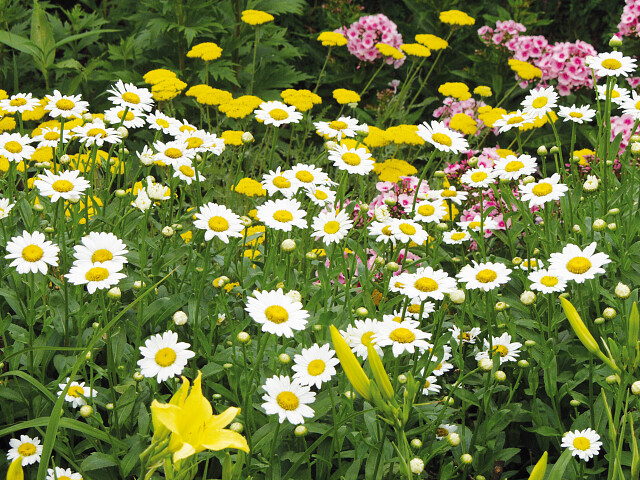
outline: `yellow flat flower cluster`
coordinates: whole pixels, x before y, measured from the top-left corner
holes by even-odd
[[[518,76],[524,80],[531,80],[537,78],[541,78],[542,72],[539,68],[529,63],[514,59],[509,59],[508,63],[511,68]]]
[[[216,59],[220,57],[223,50],[216,43],[210,42],[205,42],[194,46],[187,54],[187,57],[192,58],[200,58],[205,61],[211,61]]]
[[[417,34],[415,37],[415,41],[425,46],[431,50],[442,50],[448,48],[448,42],[445,40],[435,35],[431,34]]]
[[[343,34],[336,32],[323,32],[318,36],[317,40],[321,42],[323,46],[327,47],[340,46],[345,46],[348,42],[346,38]]]
[[[459,82],[448,82],[443,84],[438,88],[438,92],[445,96],[455,98],[462,101],[468,100],[471,96],[468,86],[463,83]]]
[[[244,23],[255,26],[270,22],[274,20],[274,16],[266,12],[257,10],[253,10],[244,10],[241,15],[241,19]]]
[[[280,93],[284,103],[294,106],[299,111],[304,112],[310,110],[314,105],[322,103],[322,98],[316,94],[307,89],[287,89]]]
[[[453,25],[466,26],[475,24],[475,19],[464,12],[457,10],[450,10],[441,12],[439,17],[441,22],[446,24]]]

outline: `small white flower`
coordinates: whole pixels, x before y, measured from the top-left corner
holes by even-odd
[[[268,415],[278,414],[280,424],[287,420],[294,425],[298,425],[304,423],[304,418],[312,418],[316,412],[309,406],[315,401],[315,393],[311,391],[309,387],[303,385],[296,379],[292,380],[287,376],[275,376],[268,379],[262,387],[266,394],[262,397],[265,402],[262,407]]]
[[[178,342],[178,334],[175,332],[168,331],[161,334],[156,334],[145,340],[145,345],[139,347],[141,353],[143,357],[137,363],[141,370],[141,374],[148,378],[156,377],[158,384],[177,375],[181,374],[189,359],[195,356],[195,353],[189,350],[190,344],[185,342]]]
[[[40,443],[40,439],[37,437],[32,438],[26,435],[21,435],[19,440],[14,438],[9,440],[10,448],[7,453],[7,458],[10,463],[17,458],[22,457],[22,466],[25,466],[40,462],[40,458],[42,453],[43,447]]]
[[[561,447],[568,448],[571,452],[572,456],[576,456],[585,461],[587,461],[599,453],[600,448],[602,445],[599,434],[590,428],[581,431],[580,430],[570,431],[564,434],[562,440]]]

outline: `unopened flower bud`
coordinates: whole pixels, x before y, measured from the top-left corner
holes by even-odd
[[[178,326],[181,326],[186,324],[188,320],[188,316],[187,315],[184,311],[180,310],[174,313],[172,317],[174,324]]]
[[[171,238],[174,234],[174,230],[169,226],[164,226],[161,232],[164,237],[167,238]]]
[[[619,208],[613,208],[608,211],[608,213],[611,215],[618,215],[620,212]]]
[[[387,263],[385,268],[390,272],[396,272],[400,269],[400,265],[398,263],[394,262],[390,262],[388,263]]]
[[[481,358],[478,362],[478,367],[482,370],[487,372],[492,370],[494,365],[492,360],[488,358]]]
[[[315,252],[311,251],[310,251],[306,253],[305,256],[308,260],[315,260],[317,259],[317,255]]]
[[[406,376],[407,375],[401,374],[399,375],[398,376],[398,382],[401,384],[406,384],[407,380],[408,380]]]
[[[607,228],[611,231],[615,231],[617,227],[617,224],[613,222],[607,225]]]
[[[634,142],[630,145],[630,149],[632,153],[633,154],[635,155],[640,154],[640,142]]]
[[[506,373],[503,371],[499,370],[495,372],[494,377],[498,382],[502,382],[506,380]]]
[[[605,323],[605,319],[602,317],[598,317],[594,319],[594,324],[599,325],[601,325]]]
[[[307,435],[308,433],[308,428],[304,425],[298,425],[294,430],[294,435],[297,437],[303,437]]]
[[[356,309],[356,313],[359,317],[364,318],[365,318],[368,316],[369,312],[367,308],[363,307],[359,307]]]
[[[437,170],[434,174],[435,177],[438,178],[445,178],[445,172],[441,170]]]
[[[138,382],[142,381],[144,378],[144,377],[141,372],[135,372],[133,375],[134,380]]]
[[[460,263],[462,262],[462,258],[457,256],[455,256],[451,258],[451,261],[454,263]]]
[[[466,453],[468,454],[463,454],[461,457],[461,462],[464,464],[471,464],[473,460],[473,458],[470,454]]]
[[[231,363],[225,363],[221,366],[223,366],[223,369],[227,370],[231,370],[229,369],[233,368],[233,364]]]
[[[436,224],[436,228],[441,231],[445,231],[449,229],[449,225],[443,222]]]
[[[93,321],[92,326],[94,329],[98,329],[100,326],[99,322],[94,322]]]
[[[538,147],[537,152],[538,155],[543,157],[547,155],[548,153],[547,148],[543,145],[542,145]]]
[[[576,407],[580,406],[581,402],[580,401],[576,399],[572,399],[570,402],[570,404],[572,407]]]
[[[518,257],[513,257],[512,262],[513,265],[517,266],[521,264],[522,264],[523,260],[522,258],[517,256]]]
[[[420,449],[422,446],[422,442],[420,439],[416,438],[415,438],[411,440],[410,444],[413,449]],[[640,388],[640,382],[636,382],[639,384],[639,390]]]
[[[292,239],[286,239],[282,241],[281,245],[281,249],[285,252],[291,252],[295,251],[296,247],[296,242]]]
[[[528,347],[532,347],[536,345],[536,341],[534,340],[526,340],[525,342],[525,346]]]
[[[391,197],[389,197],[384,199],[384,202],[386,206],[394,206],[397,204],[397,200]]]
[[[133,289],[138,291],[142,289],[145,285],[145,282],[139,280],[135,280],[133,284]]]
[[[549,151],[550,151],[551,154],[555,155],[559,153],[560,151],[558,147],[556,146],[552,146]]]
[[[54,233],[55,229],[53,227],[49,226],[44,229],[45,234],[46,233]]]
[[[619,282],[615,288],[615,294],[618,298],[623,299],[625,299],[629,297],[631,292],[629,286],[626,285],[620,282]]]
[[[376,257],[374,261],[374,264],[378,266],[381,266],[385,264],[385,259],[382,257]]]
[[[529,183],[534,183],[536,180],[533,176],[527,175],[529,176],[524,177],[522,181],[524,185],[531,184]]]
[[[355,392],[348,390],[344,392],[344,396],[348,399],[354,399],[356,395],[355,396]]]
[[[240,219],[240,221],[244,227],[248,227],[252,225],[253,222],[251,218],[247,216],[241,216]]]
[[[639,396],[640,394],[640,379],[639,381],[635,381],[631,386],[631,390],[633,395]]]
[[[278,359],[281,364],[285,365],[291,362],[291,360],[290,356],[286,353],[283,353],[279,355]]]
[[[417,457],[410,460],[410,469],[413,474],[420,475],[424,470],[424,466],[425,468],[424,461]]]
[[[84,418],[91,416],[94,410],[92,406],[90,405],[82,405],[79,411],[80,415]]]
[[[229,427],[230,430],[237,433],[242,433],[244,428],[241,422],[233,422]]]
[[[212,394],[212,399],[217,400],[221,399],[222,397],[222,395],[218,393],[214,393],[216,394]],[[229,364],[224,364],[227,365],[231,365]],[[224,365],[223,366],[224,368]],[[177,381],[177,378],[176,379]]]
[[[459,289],[458,289],[448,294],[451,301],[455,304],[460,304],[464,303],[465,299],[466,296],[464,291]]]
[[[123,126],[121,126],[117,128],[117,132],[120,137],[123,138],[127,138],[129,133],[127,128]]]
[[[241,137],[242,142],[243,144],[252,143],[254,140],[254,136],[249,132],[244,132]]]
[[[503,311],[509,306],[503,301],[498,301],[495,305],[495,310],[501,312],[499,311]]]
[[[378,207],[374,210],[374,217],[378,222],[385,223],[390,218],[390,214],[387,205],[383,205]]]
[[[314,326],[312,327],[314,331],[318,332],[322,330],[323,326],[320,324],[314,324],[316,325],[312,325]]]
[[[213,280],[212,285],[216,288],[222,288],[231,280],[226,276],[220,276]]]
[[[248,344],[251,340],[251,338],[250,334],[244,331],[242,331],[237,334],[237,339],[240,343],[244,344]]]
[[[459,434],[452,432],[453,433],[449,433],[447,437],[447,441],[451,446],[455,447],[459,445],[461,440]]]
[[[616,35],[613,35],[611,39],[609,41],[609,46],[613,48],[621,47],[622,45],[622,39]]]
[[[528,306],[532,304],[536,301],[536,294],[532,291],[526,291],[521,294],[520,299],[520,300],[523,304]]]
[[[593,229],[596,231],[601,231],[605,229],[607,225],[606,221],[598,218],[599,219],[594,220],[593,225]]]
[[[109,410],[109,411],[114,409],[114,404],[112,403],[107,403],[105,406],[106,409]]]
[[[611,385],[617,383],[619,384],[620,382],[620,378],[617,374],[613,374],[608,376],[607,376],[605,380],[606,380],[607,384]]]
[[[478,164],[478,158],[474,156],[474,157],[469,158],[467,162],[470,167],[476,167]]]
[[[331,151],[337,148],[338,146],[338,144],[334,141],[328,140],[330,141],[325,142],[324,146],[327,151]]]
[[[115,192],[115,196],[118,198],[124,198],[126,195],[127,197],[127,192],[125,190],[121,189],[117,189]]]
[[[581,233],[581,229],[580,225],[576,224],[574,226],[573,224],[572,231],[575,233]]]
[[[285,295],[295,302],[301,302],[302,300],[302,296],[300,292],[296,290],[289,290]]]
[[[603,310],[603,317],[606,319],[611,319],[615,317],[616,315],[616,311],[615,309],[611,307],[608,307]]]
[[[529,367],[529,362],[527,360],[523,359],[518,361],[518,366],[522,368],[526,368]]]

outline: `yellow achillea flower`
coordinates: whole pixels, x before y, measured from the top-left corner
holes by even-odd
[[[322,32],[316,39],[321,42],[323,46],[327,47],[340,46],[345,46],[348,42],[346,38],[343,34],[336,32]]]
[[[391,139],[385,130],[373,126],[369,126],[369,132],[367,136],[363,141],[364,144],[371,148],[388,146],[391,142]]]
[[[242,139],[243,131],[235,131],[230,130],[222,132],[221,137],[225,140],[225,145],[242,146],[243,144]]]
[[[387,136],[391,139],[394,144],[399,145],[407,144],[408,145],[415,145],[417,146],[425,144],[425,140],[417,134],[418,127],[415,125],[410,125],[402,124],[387,128],[386,132]]]
[[[361,99],[360,95],[354,91],[342,88],[338,88],[333,91],[333,98],[340,104],[358,103]]]
[[[15,119],[11,116],[6,116],[1,119],[0,120],[0,133],[7,131],[11,131],[15,129],[16,127],[16,123]]]
[[[255,220],[258,220],[257,213],[257,209],[251,209],[247,214],[247,215]]]
[[[541,78],[543,72],[538,68],[533,65],[526,62],[521,61],[514,59],[509,59],[508,63],[511,69],[515,72],[517,76],[524,80],[532,80],[536,78]]]
[[[572,155],[579,157],[578,165],[587,166],[589,165],[589,163],[586,157],[595,157],[595,151],[588,149],[584,148],[586,149],[575,150]]]
[[[440,13],[439,18],[442,23],[453,25],[458,25],[462,26],[471,25],[475,24],[475,19],[464,12],[457,10],[450,10],[448,11],[444,11]]]
[[[0,89],[0,100],[3,100],[9,98],[9,97],[6,91],[2,89]]]
[[[463,133],[469,135],[477,133],[477,125],[475,120],[471,117],[463,113],[456,113],[452,118],[449,125],[451,129],[457,130]]]
[[[313,249],[312,252],[316,254],[318,258],[325,257],[326,255],[326,250],[321,248],[317,248],[319,249]]]
[[[255,26],[270,22],[274,20],[274,16],[266,12],[257,10],[243,10],[241,17],[242,22]]]
[[[183,240],[185,243],[189,243],[192,239],[193,235],[193,233],[190,229],[189,231],[185,232],[180,235]]]
[[[250,95],[244,95],[226,103],[219,105],[218,109],[228,117],[233,118],[243,118],[252,113],[263,101],[258,97]]]
[[[371,388],[370,381],[351,349],[338,330],[334,325],[330,325],[330,331],[331,337],[334,348],[347,377],[354,388],[364,399],[371,402]]]
[[[202,375],[200,371],[188,396],[182,400],[183,392],[176,404],[164,404],[154,400],[151,406],[153,425],[161,425],[171,432],[169,448],[173,453],[173,461],[177,462],[205,450],[217,451],[228,448],[235,448],[249,453],[249,447],[244,437],[238,433],[225,428],[240,412],[240,408],[230,407],[219,415],[214,415],[210,402],[202,395],[201,379]],[[183,385],[188,389],[189,381],[183,376]]]
[[[298,111],[303,112],[310,110],[314,105],[323,103],[321,97],[307,89],[302,89],[298,90],[294,89],[287,89],[280,93],[284,103],[294,106]]]
[[[391,57],[396,60],[400,60],[400,59],[404,58],[404,54],[398,49],[390,45],[383,43],[377,43],[375,46],[382,55],[386,57]]]
[[[509,149],[497,149],[496,152],[500,158],[505,158],[511,155],[516,156],[516,153],[513,151]]]
[[[239,282],[230,282],[232,283],[228,283],[223,287],[227,293],[231,291],[233,288],[238,287],[240,286]]]
[[[490,87],[488,86],[477,86],[473,91],[473,93],[482,97],[488,97],[492,96],[492,91]]]
[[[257,244],[261,244],[264,242],[264,238],[265,226],[261,225],[256,225],[244,229],[242,233],[243,237],[247,239],[245,243],[246,246],[254,246]]]
[[[188,89],[185,95],[188,96],[195,97],[196,101],[203,105],[211,105],[215,106],[232,101],[233,97],[231,93],[227,91],[214,88],[207,85],[196,85]]]
[[[176,78],[168,78],[153,85],[151,89],[153,98],[157,101],[167,101],[173,99],[181,93],[183,89],[187,87],[186,83]]]
[[[405,161],[393,158],[391,158],[382,163],[375,163],[373,170],[379,177],[380,181],[396,182],[400,180],[400,177],[413,175],[413,174],[417,173],[417,169]]]
[[[489,106],[483,106],[478,109],[478,117],[488,128],[493,128],[495,122],[503,117],[503,115],[507,114],[507,110],[500,108],[493,108]]]
[[[40,147],[42,148],[37,148],[30,158],[30,160],[37,162],[48,162],[52,161],[53,157],[53,149],[50,147]]]
[[[85,214],[85,203],[82,199],[75,207],[69,202],[65,201],[64,205],[64,209],[65,217],[71,217],[71,208],[77,208],[78,212],[77,214],[79,218],[79,224],[86,224],[86,217],[91,218],[97,213],[97,208],[100,208],[104,205],[101,199],[97,197],[91,197],[87,196],[86,199],[86,203],[88,210]]]
[[[47,98],[39,100],[39,104],[36,108],[31,111],[26,111],[22,113],[22,117],[24,121],[39,120],[43,118],[47,112],[43,109],[48,103]]]
[[[425,46],[431,50],[440,50],[444,49],[448,47],[448,42],[445,40],[435,35],[429,34],[417,34],[415,37],[415,41]]]
[[[526,131],[530,130],[534,128],[539,128],[543,126],[548,123],[549,119],[547,115],[542,116],[538,117],[532,122],[523,125],[517,128],[521,131]],[[549,115],[554,123],[557,121],[558,117],[553,111],[549,111]]]
[[[192,58],[200,58],[205,61],[211,61],[216,59],[220,57],[223,51],[216,43],[210,42],[204,42],[206,43],[201,43],[192,47],[190,51],[187,53],[187,57]]]
[[[169,79],[174,79],[178,76],[173,72],[169,70],[165,69],[155,69],[146,73],[143,77],[145,83],[149,84],[154,85],[164,80]]]
[[[419,43],[411,44],[407,43],[400,46],[400,50],[406,54],[412,56],[420,57],[425,58],[431,56],[431,50],[427,47]]]
[[[237,193],[245,195],[249,197],[258,196],[266,196],[266,190],[263,188],[261,183],[257,181],[246,177],[241,179],[237,185],[232,189]]]
[[[447,82],[439,86],[438,92],[445,96],[452,97],[462,101],[468,100],[471,96],[467,85],[463,83],[459,82]]]

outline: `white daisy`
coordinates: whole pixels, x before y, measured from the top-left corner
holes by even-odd
[[[257,216],[260,221],[264,223],[267,227],[288,232],[295,227],[307,229],[306,211],[300,209],[301,204],[297,200],[289,199],[278,199],[274,201],[270,200],[257,207]]]
[[[141,370],[141,374],[147,378],[156,377],[158,383],[159,383],[182,373],[182,371],[187,364],[189,359],[195,356],[195,353],[189,350],[190,344],[185,342],[178,342],[178,335],[176,332],[168,331],[161,334],[156,334],[145,340],[145,345],[139,347],[141,354],[144,357],[136,362]]]
[[[31,157],[35,151],[34,147],[30,145],[33,141],[29,136],[18,133],[5,133],[0,134],[0,155],[5,157],[10,162],[14,162],[18,163]]]
[[[171,125],[169,133],[175,137],[176,139],[186,133],[196,132],[198,129],[197,127],[189,122],[184,118],[182,121],[175,119],[175,122]]]
[[[438,440],[442,440],[446,438],[451,433],[453,433],[457,431],[457,427],[456,425],[448,424],[440,424],[436,431],[436,439]]]
[[[576,107],[574,103],[571,107],[559,106],[558,116],[564,119],[562,121],[569,121],[580,124],[587,123],[591,122],[595,116],[596,110],[592,109],[587,105]]]
[[[544,262],[540,260],[533,258],[529,259],[524,259],[520,265],[518,265],[518,268],[526,271],[531,270],[536,270],[544,267]]]
[[[37,142],[37,148],[49,147],[53,148],[57,148],[60,141],[61,135],[60,128],[56,127],[51,127],[49,128],[45,127],[40,129],[41,131],[40,135],[33,137],[33,143]],[[65,135],[63,140],[66,141],[70,135]]]
[[[8,113],[22,113],[33,110],[40,105],[40,101],[36,98],[33,98],[31,93],[18,93],[6,99],[0,100],[0,108]]]
[[[22,236],[13,236],[6,246],[7,254],[4,258],[13,260],[9,266],[16,267],[18,274],[24,274],[29,272],[47,274],[48,264],[54,267],[58,265],[58,259],[59,247],[50,241],[46,241],[46,237],[43,233],[36,231],[31,234],[27,231],[23,231]]]
[[[300,185],[300,183],[296,180],[292,171],[288,170],[283,172],[279,165],[275,171],[270,170],[268,174],[264,174],[261,183],[266,190],[269,196],[272,196],[279,192],[286,198],[291,198],[297,191]]]
[[[174,173],[172,177],[177,177],[185,182],[189,185],[196,180],[196,173],[194,169],[192,160],[184,158],[173,162]],[[207,179],[205,178],[200,171],[197,175],[199,183]]]
[[[458,327],[454,325],[449,330],[452,334],[452,338],[459,344],[460,342],[464,343],[475,344],[476,337],[481,333],[481,329],[478,327],[474,327],[467,331],[461,331]]]
[[[491,357],[490,357],[489,352],[490,344],[485,338],[484,343],[484,349],[486,350],[478,353],[475,358],[477,360],[481,360],[482,358],[492,358],[495,355],[499,355],[500,364],[511,361],[516,361],[519,355],[522,344],[518,342],[511,342],[512,336],[505,332],[499,337],[492,337]]]
[[[278,414],[280,424],[287,420],[294,425],[303,424],[305,418],[313,418],[315,412],[309,405],[315,401],[315,393],[311,391],[309,387],[303,385],[296,379],[292,380],[287,376],[277,376],[267,379],[262,388],[266,393],[262,398],[265,402],[262,407],[268,415]]]
[[[590,428],[581,431],[579,430],[566,432],[563,436],[562,440],[561,447],[568,448],[571,452],[572,456],[576,456],[585,461],[585,462],[589,460],[594,456],[598,455],[602,442],[600,442],[600,437],[598,433]]]
[[[187,149],[187,144],[182,141],[178,140],[176,141],[164,142],[158,141],[154,143],[153,148],[158,152],[155,156],[155,161],[160,161],[167,165],[173,165],[175,161],[186,159],[192,160],[196,155],[195,151]]]
[[[375,337],[381,330],[382,323],[377,320],[368,318],[363,320],[355,320],[354,324],[347,326],[346,331],[341,331],[342,335],[355,354],[365,360],[368,358],[368,345],[371,344],[379,355],[383,356],[383,351],[377,343]]]
[[[305,187],[305,192],[307,196],[312,202],[315,205],[325,207],[334,203],[336,198],[336,192],[332,190],[327,186],[322,186],[313,185]]]
[[[632,115],[636,119],[640,119],[640,96],[635,91],[631,92],[631,96],[620,102],[620,108],[622,108],[625,114]]]
[[[442,387],[437,384],[438,379],[436,376],[430,375],[425,380],[422,391],[423,395],[429,395],[432,393],[436,393],[436,394],[440,392]],[[424,373],[424,369],[423,371],[422,373]]]
[[[115,263],[122,265],[128,263],[127,259],[124,255],[128,253],[126,246],[117,236],[112,233],[106,232],[91,232],[81,239],[81,244],[74,247],[76,261],[84,263],[104,263],[108,262]]]
[[[435,365],[432,371],[432,374],[437,377],[444,375],[446,372],[450,371],[454,368],[453,364],[446,360],[452,355],[445,353],[443,360],[439,360],[438,356],[432,356],[431,363]]]
[[[620,105],[630,98],[629,95],[630,93],[628,89],[621,87],[620,88],[617,84],[612,87],[611,92],[611,101],[616,104]],[[606,100],[606,85],[596,85],[596,90],[598,99],[602,100]]]
[[[302,330],[305,328],[309,314],[303,307],[302,303],[294,300],[283,293],[282,288],[274,291],[253,291],[253,297],[248,297],[245,309],[254,321],[262,325],[262,331],[289,338],[293,337],[295,330]]]
[[[14,203],[9,203],[9,199],[0,198],[0,220],[8,217],[11,211],[15,205]]]
[[[291,123],[298,123],[303,117],[302,113],[296,111],[295,106],[290,106],[278,101],[268,101],[262,103],[254,112],[256,119],[257,120],[264,123],[264,125],[272,125],[275,127],[279,127]]]
[[[451,186],[442,190],[433,190],[429,192],[429,198],[432,199],[449,200],[458,205],[462,205],[460,204],[468,198],[468,192],[462,190],[458,190],[453,186]]]
[[[387,222],[383,222],[373,221],[368,226],[369,235],[377,238],[374,239],[378,242],[388,243],[391,242],[394,246],[396,243],[396,239],[391,229],[391,221]]]
[[[345,137],[348,138],[355,137],[356,133],[364,127],[359,124],[357,119],[346,116],[342,116],[337,120],[330,122],[320,121],[322,122],[314,122],[314,125],[319,135],[323,136],[327,139],[334,139],[339,142]]]
[[[17,458],[22,457],[22,466],[30,465],[35,463],[39,463],[43,448],[38,437],[34,437],[32,438],[26,435],[21,435],[19,440],[17,439],[10,439],[9,442],[10,448],[7,453],[7,458],[10,463]]]
[[[226,206],[211,202],[200,207],[200,212],[195,214],[194,228],[205,230],[205,241],[208,241],[216,237],[225,243],[229,243],[229,237],[242,237],[243,226],[239,216]]]
[[[291,170],[293,176],[302,186],[307,187],[325,185],[330,185],[334,182],[331,182],[327,174],[315,166],[298,163]]]
[[[539,181],[521,185],[519,185],[519,190],[521,194],[520,199],[524,202],[529,200],[529,208],[542,205],[548,202],[559,200],[568,190],[568,186],[559,182],[561,178],[558,173],[554,173],[551,177],[543,179]]]
[[[480,232],[482,227],[485,233],[488,230],[494,230],[498,228],[498,224],[493,218],[486,216],[481,222],[481,218],[480,214],[476,214],[471,220],[461,221],[457,222],[457,225],[461,227],[464,230],[469,230],[475,232]]]
[[[444,152],[458,154],[467,151],[469,147],[468,143],[462,134],[448,128],[443,122],[439,122],[434,120],[429,125],[426,121],[419,125],[416,133],[424,140],[430,143],[439,150]]]
[[[87,404],[86,398],[89,398],[97,396],[97,391],[89,387],[85,387],[85,382],[78,383],[80,382],[72,381],[65,397],[65,401],[69,402],[73,408],[78,408]],[[69,378],[68,376],[64,383],[59,384],[60,389],[56,394],[60,396],[69,382]]]
[[[431,313],[435,312],[435,303],[426,301],[428,302],[413,303],[408,305],[407,309],[405,314],[407,318],[417,320],[423,319],[427,319]],[[422,317],[420,317],[420,311],[422,308]]]
[[[144,114],[139,111],[122,106],[116,106],[109,109],[104,112],[104,120],[111,125],[118,125],[122,124],[125,128],[130,129],[141,128],[145,126],[146,122]]]
[[[383,347],[391,345],[394,358],[405,352],[413,354],[417,347],[421,352],[429,349],[432,345],[425,340],[430,339],[430,334],[424,332],[418,329],[412,321],[404,321],[399,323],[391,321],[392,322],[385,322],[381,325],[380,330],[375,335],[374,339],[379,346]]]
[[[61,117],[66,119],[75,117],[79,118],[87,110],[89,103],[85,101],[81,100],[81,95],[74,95],[70,96],[62,95],[58,90],[54,90],[53,95],[45,95],[48,102],[43,110],[48,111],[50,116],[54,118]]]
[[[561,276],[568,280],[573,280],[579,283],[584,283],[585,280],[595,278],[595,274],[605,273],[603,266],[610,263],[610,259],[608,255],[601,252],[595,254],[596,242],[593,242],[582,251],[577,245],[571,244],[566,245],[560,253],[552,253],[549,261],[550,263],[549,271],[555,275]]]
[[[560,274],[551,272],[546,269],[539,269],[531,272],[528,276],[529,281],[532,282],[530,286],[531,290],[535,290],[547,294],[551,293],[562,292],[566,289],[567,283],[566,279]]]
[[[163,113],[158,110],[157,109],[155,113],[146,115],[146,120],[150,128],[156,130],[161,130],[164,134],[169,134],[173,128],[180,124],[178,120]]]
[[[439,223],[447,214],[446,207],[439,201],[422,200],[415,203],[415,209],[412,203],[410,203],[405,207],[405,212],[409,214],[413,214],[413,220],[428,223]]]
[[[121,79],[110,89],[106,92],[113,95],[107,98],[115,105],[126,107],[133,110],[146,112],[151,111],[154,103],[152,93],[146,88],[137,87],[131,83],[125,84]]]
[[[517,110],[517,111],[509,113],[504,114],[501,118],[494,122],[493,127],[499,129],[499,133],[503,133],[508,131],[514,128],[519,128],[519,127],[533,123],[534,119],[524,114],[521,110]]]
[[[636,60],[630,57],[626,57],[619,51],[601,53],[596,56],[590,56],[586,57],[586,67],[594,69],[596,76],[602,77],[613,76],[619,76],[621,75],[626,77],[636,69]]]
[[[353,227],[353,223],[344,209],[339,211],[322,211],[313,220],[311,227],[313,230],[313,235],[321,238],[324,244],[328,245],[332,243],[337,243],[346,237],[349,231]]]
[[[125,274],[119,272],[123,267],[121,263],[103,262],[88,263],[75,261],[65,277],[72,285],[86,285],[88,293],[92,294],[98,289],[108,289],[118,284],[120,280],[127,278]]]
[[[101,147],[106,143],[115,144],[122,143],[122,138],[114,128],[107,127],[100,119],[74,128],[72,131],[74,135],[81,143],[88,147],[94,145]]]
[[[495,171],[500,179],[509,180],[516,180],[521,177],[533,174],[537,168],[536,160],[528,155],[524,154],[517,157],[512,155],[496,160],[494,166]]]
[[[218,156],[225,150],[225,146],[224,139],[217,137],[217,135],[199,129],[194,131],[189,131],[182,133],[176,137],[176,140],[184,142],[187,146],[187,150],[192,150],[199,153],[204,152],[211,152]]]
[[[460,179],[461,183],[474,188],[486,188],[495,183],[495,180],[498,174],[492,168],[478,167],[467,170]]]
[[[434,270],[431,266],[418,268],[414,274],[407,274],[404,278],[404,286],[403,293],[413,300],[413,302],[419,303],[429,299],[440,300],[444,299],[444,295],[453,292],[457,287],[457,282],[452,278],[443,270]]]
[[[421,246],[428,238],[428,234],[421,225],[414,221],[409,219],[392,219],[390,226],[392,233],[398,242],[404,243],[413,242]]]
[[[453,245],[460,245],[464,242],[472,240],[472,238],[469,232],[465,230],[463,231],[451,230],[443,233],[443,240],[446,244]]]
[[[131,206],[138,208],[141,212],[145,212],[152,206],[152,202],[147,193],[146,189],[140,189],[135,200],[131,202]]]
[[[321,347],[314,343],[310,348],[302,349],[301,353],[294,356],[294,364],[291,369],[295,372],[293,379],[299,381],[302,385],[313,386],[320,388],[323,383],[329,381],[336,373],[335,366],[339,364],[339,360],[335,356],[335,351],[331,350],[329,344],[326,344]]]
[[[466,290],[476,289],[480,289],[486,292],[491,290],[509,281],[509,275],[512,271],[503,264],[490,262],[482,263],[477,263],[474,259],[473,264],[466,264],[456,276],[460,282],[466,283]]]
[[[521,104],[523,108],[523,113],[528,116],[534,118],[540,117],[545,115],[557,106],[558,95],[554,90],[552,86],[546,87],[548,88],[541,87],[531,90],[529,94],[524,99]]]
[[[65,200],[76,199],[83,195],[84,191],[91,185],[84,177],[80,176],[80,172],[76,170],[66,171],[55,174],[48,170],[44,170],[44,174],[39,175],[37,180],[34,181],[34,186],[38,188],[40,195],[48,197],[53,203],[61,198]]]
[[[83,476],[79,473],[73,472],[70,468],[64,469],[60,467],[55,467],[55,471],[52,469],[48,469],[47,474],[46,480],[83,480]]]
[[[375,162],[371,155],[365,147],[357,148],[350,148],[345,145],[339,145],[332,149],[329,153],[328,159],[334,163],[332,164],[340,170],[346,171],[351,174],[364,175],[370,173],[373,169]]]

